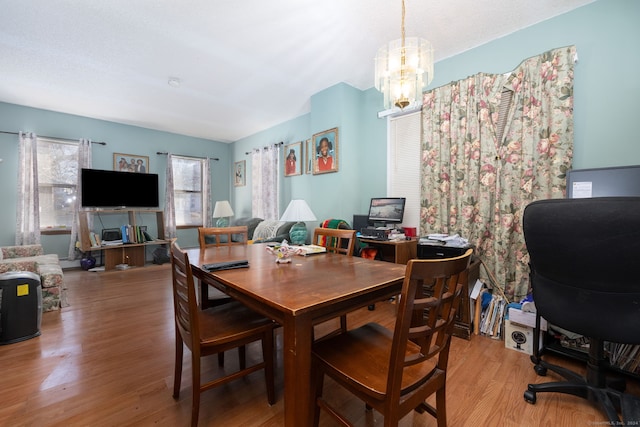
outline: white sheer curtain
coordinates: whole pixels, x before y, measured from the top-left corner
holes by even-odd
[[[173,159],[173,155],[168,153],[167,160],[166,175],[165,198],[164,223],[164,233],[165,239],[171,239],[176,237],[176,231],[174,190],[173,169],[172,165]]]
[[[37,136],[32,132],[27,133],[19,132],[19,162],[18,167],[16,228],[15,245],[40,244],[40,225],[37,162]]]
[[[82,168],[91,168],[92,162],[91,140],[87,139],[80,139],[78,149],[78,161],[76,191],[76,197],[72,205],[73,215],[70,242],[68,253],[68,259],[72,260],[76,258],[76,253],[75,248],[78,235],[79,217],[79,213],[78,213],[82,191],[81,180],[81,172]],[[89,226],[88,229],[92,231],[92,215],[88,215]]]
[[[279,218],[279,171],[280,149],[280,145],[272,145],[261,150],[259,149],[253,151],[251,159],[252,163],[252,216],[265,219],[276,220]]]
[[[211,195],[211,159],[207,157],[203,164],[203,178],[202,201],[204,205],[203,209],[205,217],[203,220],[203,224],[207,227],[211,227],[213,225]]]

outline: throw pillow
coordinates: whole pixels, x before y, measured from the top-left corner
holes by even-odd
[[[265,220],[258,224],[254,232],[253,239],[256,240],[265,240],[273,238],[277,235],[277,231],[283,223],[282,221],[272,220]]]

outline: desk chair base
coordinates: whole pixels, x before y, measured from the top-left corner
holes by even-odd
[[[592,338],[589,353],[589,360],[587,364],[587,373],[585,377],[563,367],[546,362],[537,355],[531,356],[531,360],[535,364],[534,369],[539,376],[546,376],[547,370],[551,370],[569,381],[562,381],[528,385],[528,389],[524,393],[524,398],[527,403],[536,404],[536,393],[555,392],[573,395],[586,399],[598,405],[608,418],[612,425],[620,425],[619,412],[622,416],[622,421],[640,420],[640,399],[624,393],[625,386],[624,381],[605,379],[603,364],[604,360],[604,348],[601,341]]]

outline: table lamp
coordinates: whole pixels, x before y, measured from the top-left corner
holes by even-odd
[[[307,235],[307,229],[304,221],[314,221],[317,219],[306,202],[300,199],[291,200],[291,201],[282,215],[280,219],[282,221],[293,221],[297,222],[290,229],[289,235],[291,243],[297,245],[301,245],[306,243]]]
[[[213,214],[213,218],[219,218],[216,222],[216,227],[229,227],[229,217],[233,216],[234,214],[229,202],[230,201],[218,201],[216,202]]]

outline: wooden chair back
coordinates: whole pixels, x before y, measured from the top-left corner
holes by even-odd
[[[321,228],[319,227],[314,229],[312,244],[318,245],[326,247],[328,252],[340,253],[351,256],[354,254],[356,230],[342,229]]]
[[[355,245],[356,230],[344,229],[338,229],[318,227],[314,229],[313,239],[311,243],[317,245],[326,247],[328,252],[343,254],[349,256],[353,256]],[[340,327],[322,336],[320,339],[324,339],[328,337],[333,336],[339,333],[347,331],[347,315],[340,315]]]
[[[314,373],[313,386],[315,390],[317,406],[313,422],[318,425],[320,407],[345,426],[350,423],[335,407],[322,397],[323,376],[327,375],[365,402],[368,408],[374,408],[384,416],[384,426],[396,426],[400,419],[413,410],[429,413],[437,418],[438,426],[446,426],[445,385],[449,351],[455,316],[461,297],[463,287],[462,280],[467,280],[467,271],[473,250],[469,248],[463,256],[446,259],[415,259],[408,262],[393,333],[377,323],[371,323],[315,344],[314,349]],[[436,392],[436,408],[427,403],[425,399]]]
[[[388,385],[390,391],[395,388],[405,369],[438,356],[438,367],[446,371],[450,339],[453,333],[454,321],[461,297],[462,281],[467,279],[467,270],[473,250],[469,248],[464,255],[447,259],[413,259],[408,262],[398,309],[398,317],[396,322],[391,359],[391,367]],[[414,353],[408,351],[411,342],[420,346],[420,351]]]
[[[201,249],[212,246],[226,246],[247,244],[248,240],[248,226],[233,226],[231,227],[198,227],[198,233],[199,245]]]
[[[186,252],[183,252],[174,240],[171,245],[171,256],[173,287],[174,309],[176,328],[185,345],[199,356],[200,349],[198,345],[193,345],[198,342],[197,338],[200,336],[199,325],[197,319],[198,304],[196,299],[195,286],[191,266]]]
[[[181,250],[174,240],[171,244],[171,257],[174,307],[176,334],[174,386],[173,397],[178,400],[181,385],[183,358],[183,345],[187,346],[191,353],[192,377],[192,402],[191,425],[197,427],[201,392],[229,382],[262,369],[265,375],[268,404],[275,404],[274,365],[274,343],[273,330],[277,326],[272,320],[260,315],[237,301],[229,302],[203,311],[198,307],[192,270],[187,253]],[[216,378],[202,384],[200,368],[200,357],[223,353],[237,348],[239,356],[239,370],[230,372],[225,368]],[[247,367],[245,357],[245,345],[259,340],[262,345],[263,360]]]

